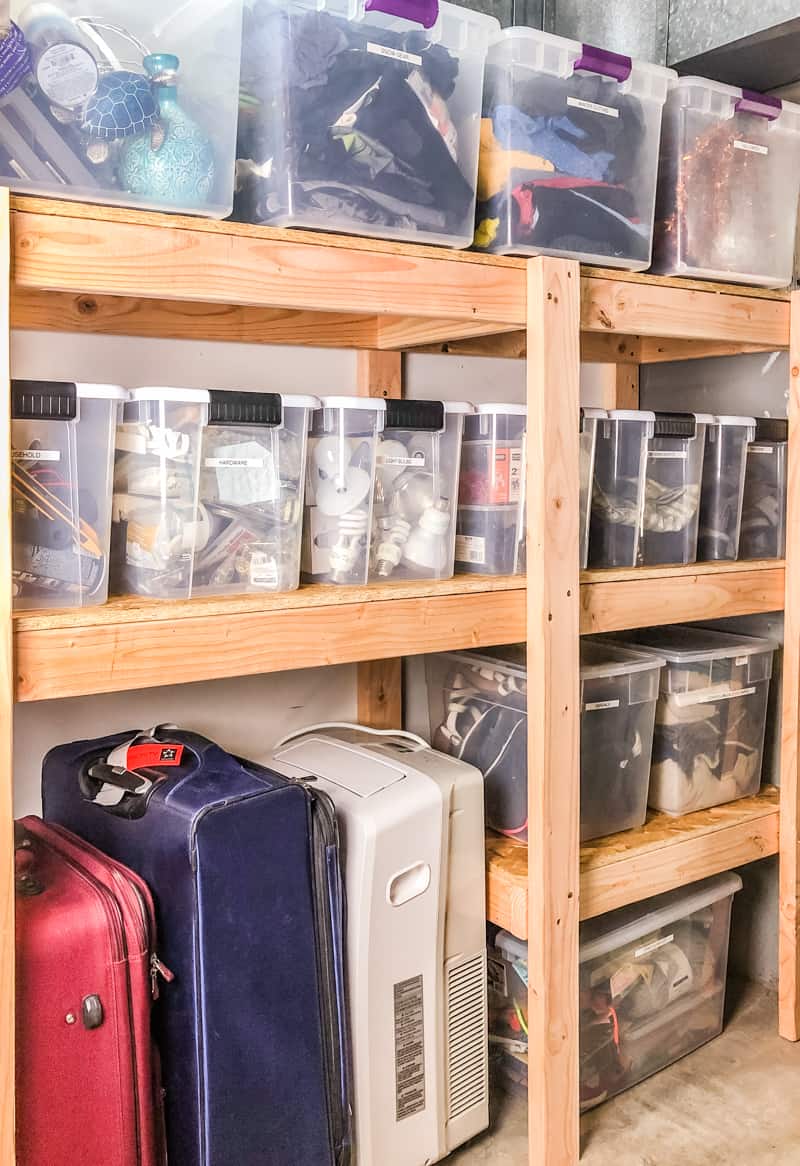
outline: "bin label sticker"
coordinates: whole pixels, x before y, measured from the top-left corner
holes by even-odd
[[[585,703],[583,707],[584,711],[595,711],[611,709],[620,707],[620,699],[613,699],[615,700],[599,701]]]
[[[12,455],[14,460],[23,461],[39,461],[58,462],[61,458],[61,452],[58,450],[51,450],[35,448],[30,449],[14,450]]]
[[[648,458],[652,460],[687,460],[688,455],[688,451],[684,450],[652,450],[648,452]]]
[[[745,655],[735,658],[735,666],[741,666],[747,664],[749,657]]]
[[[486,539],[480,536],[461,535],[456,535],[455,544],[455,559],[459,562],[486,565]]]
[[[420,1111],[425,1109],[425,1064],[423,975],[418,975],[394,985],[394,1020],[396,1087],[396,1120],[400,1121]]]
[[[275,588],[278,584],[278,565],[276,559],[265,552],[257,552],[252,555],[249,567],[250,584],[256,587]]]
[[[372,42],[367,42],[367,51],[373,54],[407,63],[421,68],[422,63],[422,59],[419,55],[410,53]]]
[[[568,106],[586,111],[600,114],[608,117],[619,118],[619,109],[588,101],[574,97],[568,95],[567,100]]]
[[[204,461],[204,467],[209,468],[263,468],[266,463],[263,457],[242,458],[230,457],[222,457],[218,458],[208,457]]]
[[[59,43],[47,47],[39,58],[36,68],[36,77],[39,87],[50,102],[68,109],[76,109],[84,105],[95,92],[98,84],[98,67],[90,52],[80,45],[69,43]]]
[[[674,941],[674,934],[669,934],[635,949],[634,954],[634,959],[640,959],[666,946]]]
[[[757,691],[755,686],[745,688],[715,687],[699,691],[673,694],[673,698],[679,707],[683,707],[732,699],[738,697],[743,697],[751,695]]]
[[[766,445],[750,444],[748,447],[748,454],[770,454],[774,455],[776,452],[776,447],[772,445]]]
[[[734,148],[740,150],[750,153],[767,156],[769,152],[769,148],[763,145],[742,140],[734,140]]]
[[[377,466],[388,466],[424,468],[426,463],[425,453],[421,450],[411,455],[390,455],[378,454],[376,460]]]

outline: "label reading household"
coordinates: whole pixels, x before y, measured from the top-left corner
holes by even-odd
[[[456,535],[455,542],[455,559],[459,562],[480,565],[486,565],[486,540],[482,536]]]
[[[382,466],[415,467],[424,468],[426,461],[425,455],[423,451],[419,451],[411,455],[378,455],[376,459],[377,465]]]
[[[226,457],[222,458],[208,457],[204,459],[204,468],[263,468],[266,463],[264,457]]]
[[[653,450],[648,452],[648,458],[652,460],[687,460],[688,452],[685,450]]]
[[[748,447],[748,454],[775,454],[776,450],[776,447],[772,445],[768,445],[750,444]]]
[[[597,113],[608,117],[619,118],[619,109],[583,100],[575,97],[569,96],[567,99],[567,105],[571,107],[580,109],[585,111]]]
[[[70,109],[83,105],[96,90],[98,82],[98,67],[92,55],[81,46],[67,43],[59,43],[46,48],[36,65],[36,76],[39,87],[48,99],[55,104]]]
[[[263,552],[256,552],[251,558],[249,570],[250,584],[256,587],[275,588],[278,583],[278,564],[274,558]]]
[[[591,702],[584,704],[584,711],[594,711],[612,709],[620,707],[620,699],[614,699],[614,700]]]
[[[371,42],[367,42],[367,51],[373,54],[400,61],[419,67],[422,65],[422,58],[418,55],[406,52],[393,48]]]
[[[33,448],[22,450],[14,450],[12,455],[13,460],[24,461],[39,461],[58,462],[61,458],[61,452],[58,450],[52,450]]]
[[[634,951],[634,959],[640,959],[666,946],[674,941],[674,934],[669,934],[642,946]]]
[[[730,688],[716,687],[695,692],[681,693],[674,694],[674,700],[679,707],[683,707],[732,699],[751,695],[756,692],[756,686],[744,688]]]
[[[489,954],[487,957],[487,970],[488,986],[489,990],[504,997],[508,997],[508,987],[506,966],[503,960]]]
[[[425,1109],[425,1093],[423,977],[419,975],[394,985],[394,1019],[396,1086],[396,1120],[400,1121]]]
[[[734,148],[743,151],[766,156],[769,152],[769,148],[763,145],[742,140],[734,140]]]

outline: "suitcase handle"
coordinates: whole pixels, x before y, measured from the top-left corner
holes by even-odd
[[[14,826],[15,888],[16,894],[25,897],[32,897],[44,892],[44,886],[34,874],[34,868],[36,864],[36,858],[33,841],[30,834],[21,823],[15,821]]]

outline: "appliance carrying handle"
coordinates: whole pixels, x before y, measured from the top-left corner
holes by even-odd
[[[405,730],[395,729],[378,729],[350,722],[321,722],[295,730],[281,738],[274,746],[276,750],[291,741],[310,733],[330,729],[350,729],[376,736],[399,740],[405,742],[411,741],[415,743],[417,747],[414,751],[426,750],[431,747],[421,736]]]
[[[439,14],[439,7],[438,0],[365,0],[365,12],[381,12],[387,15],[394,16],[420,25],[426,29],[433,27],[437,22]]]
[[[581,54],[575,62],[573,72],[581,71],[595,73],[617,81],[621,83],[628,80],[632,71],[632,58],[584,43],[581,48]]]

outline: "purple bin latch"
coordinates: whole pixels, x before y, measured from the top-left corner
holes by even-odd
[[[632,61],[629,57],[583,43],[581,55],[575,63],[573,71],[584,71],[596,73],[610,78],[620,82],[626,81],[630,76],[632,69]]]
[[[378,11],[416,23],[427,29],[435,25],[438,19],[439,11],[438,0],[366,0],[365,11]]]
[[[782,102],[779,98],[744,89],[741,98],[737,100],[734,108],[736,113],[744,113],[764,118],[768,120],[776,120],[782,112]]]

